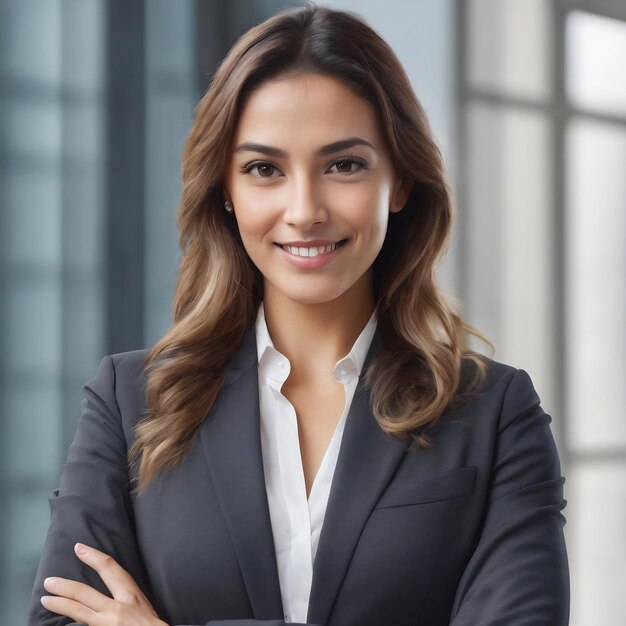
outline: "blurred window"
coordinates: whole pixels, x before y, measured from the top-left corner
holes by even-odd
[[[568,98],[573,106],[617,115],[623,117],[626,111],[626,22],[619,20],[580,11],[573,11],[567,16],[566,27],[566,79]]]
[[[462,293],[468,317],[496,341],[497,359],[529,370],[546,411],[551,414],[566,481],[566,533],[571,566],[571,626],[622,624],[625,606],[622,581],[626,580],[626,355],[626,4],[621,0],[458,0],[459,29],[459,173]]]
[[[626,606],[618,581],[626,581],[626,480],[626,278],[626,20],[576,10],[567,13],[565,28],[565,84],[569,114],[564,131],[565,186],[566,348],[566,398],[571,466],[569,497],[573,504],[570,514],[570,557],[573,569],[572,598],[573,624],[621,624]]]
[[[295,1],[273,0],[215,2],[155,0],[128,3],[121,0],[0,0],[0,338],[3,348],[0,359],[0,498],[0,624],[23,624],[50,517],[48,494],[56,488],[81,409],[84,384],[94,373],[102,355],[152,345],[171,324],[171,307],[179,256],[176,216],[181,184],[181,154],[194,111],[219,60],[242,31]]]
[[[590,121],[578,116],[573,118],[567,129],[566,160],[567,182],[566,193],[568,212],[566,239],[567,243],[567,348],[569,444],[576,451],[611,450],[617,447],[626,448],[626,358],[626,183],[626,126],[616,126],[607,122]]]
[[[551,19],[550,3],[545,0],[470,0],[467,17],[469,62],[467,70],[472,85],[506,95],[543,100],[549,97],[552,87],[552,67],[550,63],[551,31]]]
[[[67,439],[74,428],[87,371],[93,372],[104,346],[103,185],[104,116],[102,102],[103,24],[102,2],[0,0],[0,335],[2,346],[0,365],[0,433],[2,505],[0,509],[0,624],[23,623],[50,516],[47,494],[58,484],[58,472],[67,452]]]

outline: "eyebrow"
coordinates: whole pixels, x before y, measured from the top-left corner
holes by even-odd
[[[316,155],[321,156],[327,155],[359,145],[367,146],[375,150],[374,146],[366,140],[359,137],[352,137],[350,138],[341,140],[322,146],[316,150]],[[281,149],[274,147],[252,142],[244,142],[237,147],[234,152],[239,153],[247,151],[258,152],[277,158],[288,158],[288,153]]]

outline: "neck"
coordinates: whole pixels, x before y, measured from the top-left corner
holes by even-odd
[[[269,333],[276,348],[289,359],[291,366],[290,378],[301,380],[313,379],[328,375],[337,361],[348,353],[368,321],[376,306],[370,272],[366,274],[349,290],[336,299],[328,302],[310,304],[291,300],[270,285],[266,283],[264,297],[264,310]]]

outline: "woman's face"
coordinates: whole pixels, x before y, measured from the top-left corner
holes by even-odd
[[[230,200],[245,249],[264,277],[265,297],[279,295],[301,303],[323,303],[342,298],[362,302],[361,297],[373,298],[372,265],[383,244],[390,211],[399,211],[406,201],[410,189],[398,179],[393,169],[373,107],[337,79],[316,73],[303,73],[296,76],[267,81],[251,93],[244,102],[236,131],[226,178],[226,198]]]

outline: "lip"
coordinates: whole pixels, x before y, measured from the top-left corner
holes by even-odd
[[[280,247],[285,245],[289,246],[304,247],[317,247],[329,245],[343,241],[343,239],[326,240],[322,239],[317,239],[305,241],[301,240],[284,242],[276,242]]]
[[[306,247],[312,247],[332,244],[337,242],[326,240],[313,240],[304,244],[306,242],[297,242],[281,244],[275,244],[280,254],[284,256],[286,260],[296,267],[303,269],[316,269],[324,266],[332,262],[336,256],[346,245],[349,240],[340,240],[345,241],[342,245],[338,246],[332,251],[319,254],[314,257],[300,257],[292,254],[283,249],[280,245],[290,245]]]

